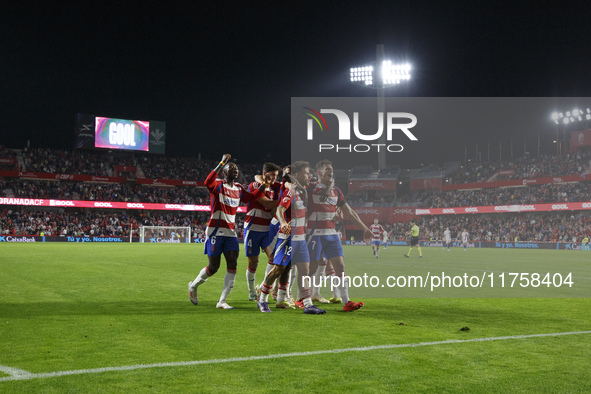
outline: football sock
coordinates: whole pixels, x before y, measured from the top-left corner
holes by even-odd
[[[272,289],[272,287],[270,287],[265,284],[263,284],[260,289],[261,289],[261,293],[260,295],[259,302],[268,302],[268,298],[270,293]]]
[[[332,266],[326,271],[325,287],[326,286],[328,287],[327,283],[332,283],[332,279],[330,277],[335,275],[334,267],[333,269]],[[331,285],[332,289],[333,297],[338,298],[339,298],[338,287],[332,287]]]
[[[273,268],[274,265],[272,263],[268,263],[265,270],[265,275],[261,284],[261,287],[264,282],[265,279],[268,274]]]
[[[419,256],[422,256],[421,246],[420,248],[418,245]]]
[[[408,252],[407,255],[408,256],[410,256],[411,253],[413,248],[411,247]]]
[[[320,295],[320,287],[322,286],[322,282],[324,278],[326,269],[326,261],[321,261],[323,262],[320,262],[318,267],[314,275],[311,285],[311,293],[312,297],[319,297]]]
[[[221,303],[225,303],[234,285],[236,273],[236,269],[227,269],[227,271],[224,278],[224,284],[222,293],[219,302]]]
[[[338,291],[342,300],[343,305],[345,305],[350,301],[348,293],[348,281],[346,280],[338,287]]]
[[[208,267],[204,267],[206,268],[203,268],[195,279],[195,280],[191,282],[191,287],[196,287],[205,282],[212,275],[209,275]]]
[[[246,274],[246,276],[248,288],[250,294],[254,294],[255,292],[255,277],[256,269],[251,271],[251,267],[247,267]]]
[[[308,307],[313,305],[311,298],[311,293],[309,288],[307,288],[302,290],[301,290],[300,294],[302,302],[303,302],[305,307]]]
[[[292,289],[295,282],[295,278],[297,277],[297,268],[298,267],[295,266],[291,267],[290,272],[288,283],[288,287],[287,289],[289,298],[294,298]]]
[[[285,300],[287,293],[287,284],[285,283],[280,283],[278,288],[277,299],[276,301],[279,303],[279,302],[283,302]]]

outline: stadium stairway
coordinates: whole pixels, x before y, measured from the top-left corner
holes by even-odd
[[[136,164],[136,178],[145,178],[145,174],[144,174],[143,170],[139,164]]]
[[[496,171],[491,177],[490,177],[485,181],[487,182],[494,182],[498,176],[501,170]]]
[[[19,170],[23,170],[25,169],[25,165],[22,154],[22,149],[16,149],[12,150],[16,153],[17,161],[18,159]]]

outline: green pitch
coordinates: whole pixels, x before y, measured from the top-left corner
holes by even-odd
[[[350,295],[356,301],[363,300],[366,307],[351,313],[341,312],[342,306],[327,305],[327,315],[309,316],[298,310],[273,310],[273,314],[260,314],[254,302],[248,302],[245,274],[246,260],[241,255],[236,283],[227,303],[237,308],[229,311],[214,308],[221,291],[224,269],[199,288],[200,306],[194,306],[188,301],[187,284],[207,262],[200,245],[100,244],[0,244],[0,392],[279,392],[327,392],[338,391],[379,392],[405,391],[436,392],[591,392],[588,362],[591,357],[591,303],[588,293],[591,283],[591,253],[579,251],[477,250],[444,252],[439,248],[423,248],[424,258],[419,259],[416,249],[408,260],[402,256],[409,248],[393,247],[381,251],[380,260],[374,258],[369,247],[345,247],[347,274],[379,277],[413,275],[420,273],[480,276],[488,270],[498,276],[503,272],[574,272],[575,298],[436,298],[425,288],[416,289],[414,296],[394,288],[351,288]],[[111,368],[168,363],[164,366],[141,369],[115,370]],[[539,297],[539,291],[528,287],[517,296]],[[473,294],[492,295],[490,289],[480,288]],[[573,333],[568,335],[532,336],[533,334]],[[557,289],[551,296],[569,295]],[[202,364],[181,364],[202,359]],[[323,295],[329,297],[330,289],[323,289]]]

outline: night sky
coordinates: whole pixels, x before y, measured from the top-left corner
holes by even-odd
[[[349,83],[349,68],[375,60],[376,44],[383,44],[388,59],[412,64],[412,80],[387,91],[386,96],[415,97],[582,97],[572,102],[581,107],[591,106],[591,76],[589,69],[591,58],[589,7],[586,2],[557,3],[544,8],[537,2],[500,3],[466,2],[288,2],[191,2],[125,2],[118,6],[49,3],[35,4],[28,2],[2,7],[0,70],[2,80],[0,144],[10,148],[21,148],[31,139],[31,146],[73,149],[75,117],[78,112],[126,119],[159,120],[167,122],[167,156],[180,156],[217,158],[227,151],[244,161],[259,162],[270,160],[285,164],[290,154],[290,97],[373,97],[377,92]],[[510,128],[496,136],[473,135],[450,136],[450,144],[436,154],[407,160],[402,167],[415,166],[420,162],[463,160],[465,147],[505,139],[515,136],[516,144],[547,131],[549,137],[543,138],[542,149],[551,154],[553,126],[548,115],[539,125],[518,133]]]

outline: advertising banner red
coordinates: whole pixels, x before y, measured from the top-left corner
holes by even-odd
[[[350,180],[348,189],[350,193],[351,192],[370,190],[383,191],[396,191],[396,180]]]
[[[137,171],[137,167],[135,166],[126,166],[114,165],[114,168],[116,172],[130,172],[134,173]]]
[[[64,180],[79,181],[94,182],[117,183],[124,183],[127,178],[121,177],[113,177],[101,176],[87,175],[65,174],[31,172],[11,171],[0,171],[0,177],[15,177],[27,179],[50,180]]]
[[[533,185],[538,185],[554,183],[580,182],[583,181],[591,181],[591,173],[588,178],[584,175],[570,175],[555,177],[534,178],[524,179],[519,179],[504,181],[471,183],[467,184],[460,184],[442,185],[442,191],[457,190],[465,190],[483,188],[509,187]]]
[[[433,215],[456,214],[489,213],[508,213],[531,212],[559,211],[578,210],[587,210],[591,209],[591,202],[575,202],[571,203],[562,203],[540,204],[518,205],[481,206],[475,207],[463,207],[441,208],[416,209],[416,215]]]
[[[19,161],[15,158],[11,157],[0,157],[0,164],[17,164],[18,162]]]
[[[423,179],[410,179],[410,190],[442,190],[442,178],[427,178]]]
[[[163,210],[182,211],[210,211],[211,207],[208,205],[170,204],[143,203],[135,202],[115,202],[93,201],[67,200],[45,199],[23,198],[12,198],[2,197],[0,200],[0,205],[34,206],[49,207],[93,208],[135,209]],[[242,206],[238,208],[238,212],[246,212],[246,207]]]
[[[26,179],[51,180],[64,180],[77,181],[94,182],[117,183],[126,183],[126,177],[114,177],[87,175],[63,174],[13,171],[0,171],[0,177],[16,177]],[[204,186],[204,182],[188,180],[153,179],[145,178],[138,178],[135,183],[156,186]]]
[[[156,186],[195,186],[197,187],[204,186],[204,181],[184,180],[158,179],[141,178],[136,179],[136,183],[140,184]]]
[[[363,222],[367,224],[372,224],[374,219],[378,219],[380,223],[395,224],[393,223],[401,222],[405,223],[414,218],[416,218],[416,207],[355,207],[353,208]]]

